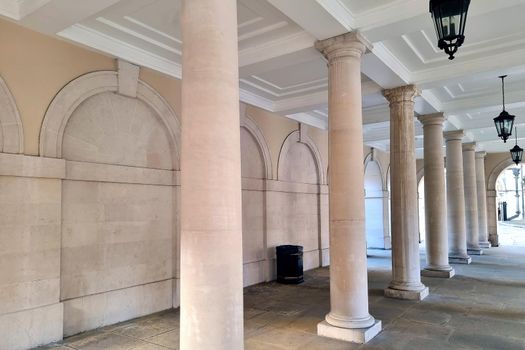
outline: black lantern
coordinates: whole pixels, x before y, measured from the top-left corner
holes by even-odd
[[[506,75],[498,77],[502,79],[502,89],[503,105],[503,109],[499,116],[493,119],[499,136],[506,144],[506,140],[512,135],[512,130],[514,122],[515,116],[508,113],[505,109],[505,95],[504,80]]]
[[[432,16],[438,38],[438,47],[449,55],[450,60],[454,59],[454,55],[463,43],[465,38],[464,34],[468,8],[471,0],[430,0],[430,12]]]
[[[517,141],[517,127],[515,132],[516,140],[516,144],[510,151],[512,159],[517,166],[522,160],[524,150],[520,147],[518,146]]]

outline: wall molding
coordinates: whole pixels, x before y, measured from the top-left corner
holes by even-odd
[[[510,157],[510,156],[506,159],[505,159],[497,164],[490,172],[488,177],[487,178],[486,186],[487,194],[490,193],[488,192],[493,193],[492,191],[496,192],[496,183],[498,178],[502,171],[506,169],[506,168],[514,163]]]
[[[262,132],[255,122],[250,118],[246,111],[246,105],[241,105],[240,127],[246,130],[253,136],[257,143],[262,156],[264,162],[265,172],[265,179],[272,179],[273,177],[272,161],[268,145],[266,141]]]
[[[180,184],[179,175],[179,171],[146,168],[108,164],[71,161],[65,161],[66,165],[65,180],[104,182],[130,184],[156,185],[171,186],[175,186]]]
[[[23,152],[24,142],[23,127],[21,122],[20,115],[13,96],[4,80],[0,76],[0,152],[18,154]]]
[[[35,156],[29,156],[16,154],[0,153],[0,176],[12,176],[23,177],[42,178],[61,179],[65,178],[66,172],[65,161],[61,159],[39,157]]]

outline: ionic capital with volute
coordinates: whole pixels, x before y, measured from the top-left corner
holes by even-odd
[[[405,85],[407,86],[402,86],[390,89],[383,90],[383,95],[388,101],[391,105],[396,103],[411,102],[413,103],[415,98],[419,95],[419,91],[417,89],[415,85]]]
[[[464,131],[462,130],[455,130],[453,131],[449,131],[444,133],[444,137],[446,141],[450,141],[457,140],[461,141],[464,137]]]
[[[372,49],[372,44],[357,31],[351,32],[323,40],[317,41],[315,44],[315,48],[323,54],[328,61],[329,64],[338,59],[345,58],[360,58],[363,54]]]

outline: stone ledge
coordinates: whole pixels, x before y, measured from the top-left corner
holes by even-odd
[[[421,272],[421,276],[435,278],[452,278],[455,274],[455,270],[453,269],[446,271],[448,270],[439,270],[423,269]]]
[[[72,161],[66,161],[66,180],[88,181],[118,183],[156,185],[173,186],[180,184],[179,171],[145,168],[111,164],[95,163]]]
[[[423,288],[422,290],[416,291],[411,291],[394,289],[389,287],[384,290],[384,296],[386,297],[398,299],[409,300],[420,301],[424,299],[429,295],[429,291],[428,287]]]
[[[454,264],[471,264],[472,260],[471,257],[449,257],[449,263]]]
[[[65,161],[61,159],[50,158],[2,153],[0,153],[0,176],[12,176],[25,177],[44,178],[61,179],[65,177]]]
[[[331,325],[325,321],[318,323],[317,328],[317,335],[325,337],[350,342],[362,344],[366,343],[380,333],[382,328],[381,320],[375,320],[375,324],[370,327],[366,328],[358,328],[352,329],[336,327]]]

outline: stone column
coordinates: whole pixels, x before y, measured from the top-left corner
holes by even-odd
[[[376,320],[369,314],[365,224],[363,155],[361,73],[360,67],[361,57],[370,45],[359,33],[354,32],[317,42],[316,47],[328,59],[329,81],[329,177],[330,275],[330,312],[318,326],[318,335],[354,342],[365,343],[381,330],[381,322]]]
[[[181,311],[180,346],[181,350],[239,350],[244,348],[243,320],[242,221],[238,68],[237,15],[236,0],[184,0],[182,4],[181,23],[183,45],[181,183]]]
[[[463,171],[464,181],[465,203],[466,233],[467,231],[467,252],[471,255],[481,255],[483,252],[479,246],[478,206],[477,183],[475,153],[476,143],[465,143],[463,146]]]
[[[487,214],[488,234],[488,238],[490,243],[492,247],[499,247],[498,225],[497,202],[497,192],[494,190],[487,190]]]
[[[415,86],[411,85],[383,91],[383,94],[390,103],[390,153],[391,175],[391,202],[392,268],[393,278],[385,292],[385,296],[394,298],[414,300],[423,300],[428,294],[428,288],[421,283],[420,270],[417,194],[414,118],[414,98],[418,95]]]
[[[488,239],[488,232],[487,209],[487,199],[485,179],[485,160],[486,152],[476,152],[476,175],[477,191],[478,213],[479,239],[479,244],[480,248],[490,248],[491,245]]]
[[[448,256],[448,243],[447,222],[446,199],[445,170],[443,146],[443,124],[446,119],[442,112],[418,117],[419,121],[423,124],[424,134],[424,162],[425,214],[427,265],[422,271],[422,276],[435,277],[451,278],[455,273],[454,269],[449,265]]]
[[[463,130],[453,131],[444,133],[444,137],[446,141],[446,169],[447,215],[447,222],[449,238],[449,262],[454,263],[471,264],[471,259],[467,252],[466,226],[465,217],[465,199],[464,192],[462,142],[464,135]]]

